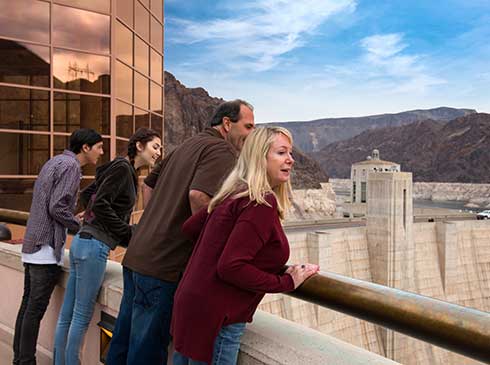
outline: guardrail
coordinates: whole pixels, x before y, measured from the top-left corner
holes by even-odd
[[[321,272],[308,280],[294,292],[288,294],[294,297],[368,321],[478,360],[490,363],[490,313],[484,312],[412,293],[368,282],[347,277],[333,273]]]
[[[478,360],[490,363],[490,314],[471,308],[465,307],[412,293],[348,277],[333,273],[321,272],[308,280],[294,292],[287,294],[294,297],[368,321]],[[0,221],[22,225],[26,224],[29,213],[0,209]]]
[[[21,225],[26,225],[29,216],[29,212],[25,212],[7,209],[0,208],[0,222],[2,222]]]

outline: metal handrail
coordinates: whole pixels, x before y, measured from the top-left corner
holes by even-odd
[[[309,279],[295,291],[288,294],[294,297],[380,325],[393,330],[478,360],[490,363],[490,313],[450,303],[405,291],[328,272],[320,272]]]
[[[309,279],[295,291],[287,294],[311,303],[356,317],[376,324],[478,360],[490,363],[490,313],[484,312],[471,308],[457,305],[405,291],[328,272],[320,272]],[[26,224],[29,213],[4,209],[0,209],[0,221],[22,225]]]
[[[0,208],[0,222],[2,222],[20,225],[26,225],[29,217],[29,212],[26,212]]]

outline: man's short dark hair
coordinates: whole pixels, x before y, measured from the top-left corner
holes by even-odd
[[[83,145],[87,144],[90,148],[97,143],[102,141],[102,137],[99,133],[92,129],[86,128],[82,128],[73,132],[70,137],[70,143],[69,150],[76,154],[81,153]]]
[[[238,121],[240,117],[240,106],[243,105],[247,107],[253,111],[253,106],[249,103],[243,100],[237,99],[236,100],[224,102],[218,106],[210,122],[211,126],[216,126],[222,124],[223,118],[228,117],[234,124]]]

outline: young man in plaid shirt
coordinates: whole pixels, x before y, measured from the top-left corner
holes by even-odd
[[[70,137],[70,145],[69,149],[47,161],[42,168],[35,183],[29,219],[27,223],[22,252],[22,259],[25,269],[24,291],[15,326],[14,345],[14,356],[13,365],[36,364],[36,346],[40,324],[48,305],[52,293],[60,276],[66,233],[68,229],[75,232],[79,230],[80,222],[78,217],[74,215],[82,172],[81,168],[88,164],[96,164],[98,159],[103,153],[102,138],[99,133],[91,129],[78,129]]]

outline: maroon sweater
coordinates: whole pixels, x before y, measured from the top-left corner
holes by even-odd
[[[205,208],[184,222],[183,231],[197,242],[175,296],[172,323],[172,333],[176,350],[194,360],[211,362],[212,358],[214,340],[222,327],[234,323],[251,322],[253,314],[265,293],[277,293],[295,290],[292,278],[289,274],[281,274],[289,256],[289,245],[279,220],[276,198],[271,194],[266,197],[271,207],[250,202],[248,198],[233,199],[229,198],[215,208],[208,217]]]

